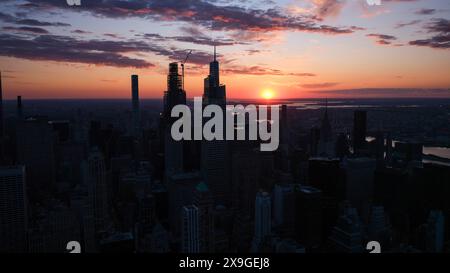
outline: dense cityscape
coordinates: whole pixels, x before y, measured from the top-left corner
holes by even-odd
[[[378,241],[384,253],[450,252],[449,222],[450,204],[450,99],[363,99],[227,100],[225,83],[221,83],[219,63],[214,50],[204,83],[203,106],[235,104],[280,105],[280,144],[275,152],[259,151],[260,141],[242,140],[207,140],[175,141],[170,135],[172,107],[183,104],[193,107],[188,91],[184,89],[184,63],[169,63],[167,78],[167,89],[158,101],[139,98],[139,75],[131,75],[130,100],[32,100],[19,96],[16,101],[6,100],[0,104],[1,167],[0,172],[0,252],[61,253],[68,252],[67,242],[79,242],[82,252],[107,253],[113,252],[144,253],[307,253],[330,252],[365,253],[367,242]],[[248,130],[248,126],[240,124],[234,131]],[[9,92],[4,87],[0,94]]]

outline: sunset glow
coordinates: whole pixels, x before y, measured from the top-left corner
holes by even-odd
[[[267,99],[272,99],[274,96],[274,92],[270,89],[266,89],[262,92],[262,96],[263,98],[269,100]]]

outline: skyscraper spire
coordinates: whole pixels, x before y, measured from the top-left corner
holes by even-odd
[[[214,43],[214,61],[216,61],[216,46]]]

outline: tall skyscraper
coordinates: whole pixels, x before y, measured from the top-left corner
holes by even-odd
[[[270,195],[266,192],[258,192],[256,197],[255,208],[255,238],[254,238],[256,242],[262,242],[266,236],[270,235],[271,231],[271,200]]]
[[[17,96],[17,117],[19,120],[23,119],[23,113],[22,100],[22,96]]]
[[[365,147],[366,141],[365,139],[366,137],[367,112],[362,110],[358,110],[354,112],[354,116],[353,137],[353,149],[355,153],[357,153],[362,149]]]
[[[32,191],[37,190],[43,190],[50,189],[55,186],[56,168],[55,149],[56,136],[48,119],[41,117],[27,119],[18,123],[17,128],[17,154],[18,162],[26,166],[27,170],[27,184]]]
[[[0,163],[4,163],[3,162],[5,159],[5,149],[4,145],[5,145],[3,137],[4,135],[4,130],[3,111],[3,106],[2,81],[1,70],[0,73]]]
[[[1,70],[0,72],[0,140],[3,137],[4,133],[3,115],[3,100],[2,79]]]
[[[222,205],[228,205],[230,202],[231,187],[227,175],[227,144],[225,140],[215,140],[211,141],[203,140],[202,143],[201,166],[205,182],[210,188],[213,194],[215,202]],[[210,72],[209,76],[205,78],[204,83],[203,106],[212,105],[219,105],[224,111],[226,106],[226,89],[225,85],[221,85],[219,79],[219,63],[216,57],[216,50],[214,46],[214,59],[210,64]],[[203,123],[207,122],[206,118]],[[220,134],[224,134],[223,130]]]
[[[198,209],[195,205],[183,206],[182,217],[182,253],[196,253],[200,252],[199,228],[199,220]]]
[[[171,127],[176,118],[171,118],[171,112],[173,107],[180,104],[186,104],[186,92],[182,88],[182,78],[178,70],[178,63],[169,63],[169,74],[167,78],[167,90],[164,94],[164,105],[163,112],[161,116],[161,127],[160,129],[164,140],[165,168],[165,178],[167,182],[171,175],[182,172],[184,164],[183,161],[183,142],[174,140],[171,135]]]
[[[296,190],[295,197],[295,208],[290,208],[295,211],[294,219],[295,225],[295,239],[308,249],[318,248],[322,241],[322,192],[316,188],[308,186],[302,186]]]
[[[97,233],[105,229],[107,225],[108,215],[108,206],[106,176],[105,164],[103,156],[98,149],[94,149],[90,154],[87,161],[83,164],[82,168],[88,190],[89,200],[90,206],[94,213],[95,230]]]
[[[140,119],[139,98],[138,77],[138,75],[132,75],[131,78],[132,95],[132,99],[133,125],[133,135],[134,137],[138,137],[140,133]]]
[[[326,103],[325,110],[320,129],[320,135],[318,145],[318,154],[319,156],[328,157],[333,157],[335,154],[335,149],[334,142],[331,125],[329,120],[328,113],[328,103],[326,100]]]
[[[0,170],[0,252],[27,252],[27,213],[26,196],[25,173],[25,166],[15,166],[13,167],[1,167]]]
[[[440,211],[436,210],[432,210],[429,215],[427,223],[426,234],[426,248],[427,252],[436,252],[434,253],[442,252],[444,248],[444,214]]]
[[[214,251],[215,239],[214,228],[214,217],[213,204],[214,206],[212,195],[207,185],[203,181],[196,186],[194,193],[194,205],[198,208],[199,224],[199,234],[200,252],[210,253]]]
[[[273,203],[274,201],[274,223],[276,226],[280,226],[284,224],[285,224],[286,220],[290,220],[286,218],[285,211],[293,209],[286,206],[288,205],[287,201],[287,196],[294,191],[294,185],[290,184],[276,184],[275,183],[273,196],[274,198]]]

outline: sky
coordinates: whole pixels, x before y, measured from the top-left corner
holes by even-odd
[[[450,0],[381,0],[381,5],[369,5],[367,0],[138,0],[81,0],[81,6],[69,6],[65,0],[2,0],[0,4],[0,69],[2,73],[3,95],[8,100],[20,95],[25,99],[69,98],[129,98],[131,94],[131,74],[139,75],[140,98],[161,98],[165,89],[169,62],[183,62],[188,51],[193,50],[186,64],[185,88],[189,98],[203,94],[203,79],[208,75],[208,64],[213,58],[213,44],[217,45],[218,59],[221,71],[221,82],[226,85],[228,98],[259,98],[268,94],[274,98],[325,98],[406,97],[450,97]]]

